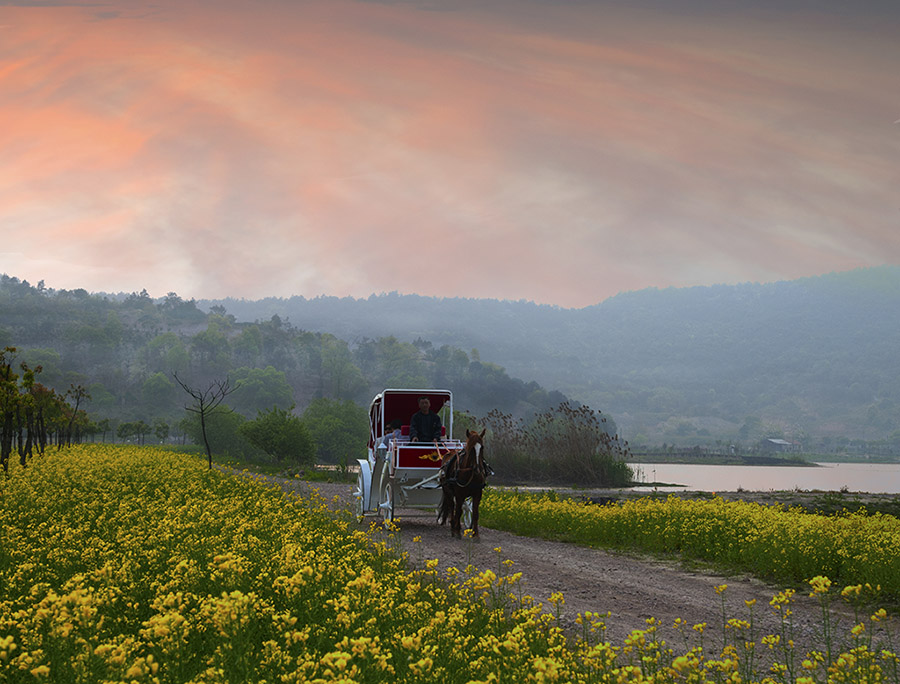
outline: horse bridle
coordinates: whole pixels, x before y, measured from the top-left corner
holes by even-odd
[[[451,478],[459,487],[464,488],[468,487],[474,479],[476,472],[480,472],[484,478],[483,459],[480,455],[484,445],[479,442],[471,448],[475,451],[474,458],[474,466],[462,468],[461,463],[460,453],[467,453],[469,446],[468,444],[457,452],[456,457],[457,464],[455,477]],[[463,483],[459,482],[459,474],[465,471],[472,471],[470,476],[467,482]]]

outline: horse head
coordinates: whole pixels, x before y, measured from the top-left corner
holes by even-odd
[[[484,469],[484,437],[486,433],[486,428],[479,433],[475,431],[466,430],[466,444],[464,448],[464,454],[460,466],[463,468],[475,468],[483,473]]]

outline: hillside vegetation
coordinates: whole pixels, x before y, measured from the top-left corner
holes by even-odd
[[[479,350],[480,357],[501,365],[512,375],[533,380],[612,415],[632,444],[645,441],[691,444],[727,440],[748,443],[764,436],[781,436],[826,447],[850,439],[885,439],[900,427],[900,363],[895,343],[900,337],[900,267],[886,266],[775,283],[644,290],[620,294],[593,306],[572,310],[520,301],[441,299],[391,293],[361,299],[328,297],[198,302],[201,306],[222,305],[239,320],[263,319],[277,314],[308,330],[327,331],[345,339],[391,334],[401,341],[429,340],[434,344]]]
[[[386,387],[452,387],[456,408],[480,416],[495,408],[519,415],[546,410],[566,400],[564,395],[509,376],[503,368],[449,345],[436,346],[420,340],[414,344],[391,337],[356,338],[352,344],[329,333],[304,330],[275,315],[251,322],[239,322],[220,305],[207,312],[172,293],[156,301],[143,292],[122,296],[91,294],[83,290],[51,290],[4,275],[0,280],[0,348],[15,346],[16,368],[22,360],[31,368],[41,367],[38,381],[61,392],[73,384],[85,386],[91,397],[87,409],[93,418],[117,421],[174,421],[182,417],[189,399],[175,381],[175,375],[196,387],[227,376],[236,389],[228,398],[228,405],[247,418],[272,408],[305,410],[318,399],[367,406],[373,394]],[[364,425],[362,446],[368,430]]]
[[[228,374],[246,386],[233,400],[244,415],[275,405],[302,409],[319,397],[365,404],[374,392],[386,386],[446,386],[453,389],[460,408],[482,416],[494,409],[524,417],[571,399],[611,416],[630,445],[752,446],[764,437],[782,437],[802,444],[804,450],[828,451],[866,439],[888,453],[900,449],[900,360],[895,345],[900,336],[900,267],[886,266],[776,283],[644,290],[622,294],[577,311],[519,301],[432,298],[392,293],[362,299],[327,297],[248,300],[184,301],[174,292],[156,301],[144,293],[103,295],[36,287],[5,275],[0,282],[0,343],[17,345],[30,365],[43,365],[43,383],[64,388],[74,380],[91,388],[91,411],[124,420],[148,419],[146,405],[170,418],[181,414],[183,401],[170,377],[175,371],[202,379]]]

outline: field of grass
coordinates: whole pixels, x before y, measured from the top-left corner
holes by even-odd
[[[702,625],[682,625],[696,640],[678,652],[656,639],[654,621],[618,646],[603,641],[603,617],[580,615],[581,638],[572,638],[558,627],[556,617],[516,589],[519,578],[502,562],[496,570],[437,568],[437,561],[425,560],[421,570],[410,571],[394,538],[360,531],[356,525],[328,512],[324,502],[290,496],[255,479],[208,470],[200,459],[154,448],[90,445],[47,454],[0,481],[0,682],[458,682],[881,681],[897,681],[897,658],[891,651],[874,651],[864,629],[855,634],[854,648],[842,654],[797,655],[779,635],[763,637],[780,659],[772,672],[756,673],[739,639],[716,654],[702,647]],[[788,618],[792,593],[788,590],[772,599]],[[485,515],[501,516],[502,500],[491,494]],[[649,509],[630,524],[663,524]],[[826,595],[825,578],[817,577],[811,588]],[[613,525],[621,536],[630,534],[624,521]],[[679,524],[687,530],[691,511],[684,510]],[[560,606],[563,596],[548,597],[548,607]],[[535,501],[549,516],[550,502]],[[743,539],[750,543],[753,530],[745,529]],[[881,620],[882,612],[860,620]]]

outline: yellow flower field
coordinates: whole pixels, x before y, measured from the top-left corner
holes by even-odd
[[[564,635],[533,607],[511,612],[509,600],[486,603],[481,596],[509,591],[502,578],[475,572],[452,590],[437,580],[437,569],[410,574],[401,558],[348,523],[335,520],[320,502],[289,497],[254,480],[210,471],[198,460],[158,449],[93,445],[49,454],[0,484],[0,681],[150,682],[465,681],[515,672],[524,679],[541,670],[535,663],[565,651]],[[576,662],[568,654],[558,662],[564,672]]]
[[[209,471],[198,459],[155,448],[91,445],[50,453],[0,481],[0,682],[470,682],[881,681],[898,681],[893,653],[874,653],[861,630],[854,650],[796,666],[787,650],[783,669],[757,675],[731,646],[716,655],[697,646],[679,654],[655,638],[654,621],[618,646],[603,642],[602,616],[579,616],[582,638],[567,638],[551,615],[517,592],[518,575],[452,568],[441,571],[432,559],[414,573],[387,542],[328,512],[323,502],[287,495],[252,478]],[[547,602],[558,608],[565,598],[555,594]],[[776,609],[790,604],[790,595],[783,593]],[[820,577],[813,590],[828,591]]]
[[[870,516],[858,513],[839,516],[812,515],[779,506],[769,507],[741,501],[726,502],[719,497],[708,500],[685,500],[672,496],[665,500],[646,498],[629,501],[621,505],[598,506],[550,495],[536,495],[488,490],[483,498],[481,512],[483,525],[531,536],[539,536],[601,547],[638,549],[656,553],[677,553],[687,557],[712,561],[733,570],[747,572],[772,581],[796,584],[821,575],[840,583],[878,585],[889,600],[900,600],[900,520],[892,516],[877,514]]]

